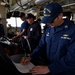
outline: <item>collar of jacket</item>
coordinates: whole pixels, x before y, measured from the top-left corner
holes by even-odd
[[[66,19],[65,21],[64,19],[64,23],[60,26],[55,28],[56,32],[59,31],[66,29],[70,26],[70,22],[69,24],[70,21]]]

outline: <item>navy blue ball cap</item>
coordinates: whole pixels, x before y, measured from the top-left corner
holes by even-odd
[[[59,4],[55,2],[53,2],[49,4],[44,7],[44,16],[41,21],[41,23],[49,23],[55,19],[59,14],[63,12],[62,6]]]
[[[36,18],[33,14],[29,13],[28,13],[26,17],[26,19],[32,18],[35,19]]]

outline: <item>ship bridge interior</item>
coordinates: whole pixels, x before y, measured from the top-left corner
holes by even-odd
[[[0,0],[0,11],[1,9],[0,13],[0,17],[4,19],[2,19],[3,21],[3,23],[5,26],[4,25],[6,36],[8,31],[6,30],[8,30],[7,27],[6,23],[7,23],[6,19],[11,19],[9,18],[13,16],[14,17],[18,17],[20,12],[25,12],[27,15],[27,13],[31,13],[35,15],[37,19],[38,18],[41,18],[42,20],[43,14],[43,10],[44,6],[48,4],[49,3],[54,2],[58,2],[63,8],[64,16],[68,14],[72,15],[71,16],[71,21],[72,19],[75,23],[75,0]],[[18,23],[15,24],[16,30],[17,32],[18,28],[16,24]],[[9,27],[11,28],[10,24]]]
[[[3,25],[3,30],[4,30],[4,32],[2,31],[2,28],[0,28],[1,31],[0,31],[0,35],[3,32],[3,34],[0,36],[0,73],[3,75],[4,75],[5,73],[9,75],[59,75],[60,74],[61,75],[65,74],[65,75],[71,75],[72,74],[72,75],[75,75],[75,72],[74,69],[75,69],[75,39],[74,39],[75,33],[74,33],[75,29],[74,29],[74,23],[75,23],[75,0],[0,0],[0,24]],[[24,24],[24,22],[20,19],[19,14],[20,14],[20,12],[24,12],[25,14],[32,13],[34,16],[36,16],[36,20],[39,19],[39,18],[42,19],[43,16],[43,10],[45,5],[46,5],[52,2],[56,2],[59,3],[62,7],[63,8],[63,14],[64,14],[63,18],[67,18],[68,15],[70,18],[69,19],[72,20],[73,23],[72,23],[73,25],[71,27],[70,22],[68,23],[70,27],[68,27],[68,25],[66,25],[67,23],[65,22],[65,24],[63,23],[64,21],[60,21],[59,18],[56,20],[57,21],[53,20],[54,21],[54,23],[52,23],[54,26],[55,22],[58,22],[57,20],[59,20],[59,25],[58,25],[59,27],[57,28],[57,31],[56,28],[50,30],[47,30],[47,33],[45,34],[45,37],[42,39],[42,41],[40,42],[39,46],[36,46],[37,47],[37,49],[35,49],[36,51],[35,50],[33,54],[36,53],[35,55],[32,55],[32,57],[34,57],[33,60],[34,60],[34,62],[36,62],[36,64],[35,65],[38,64],[39,65],[39,67],[37,67],[36,66],[32,69],[29,66],[32,66],[32,64],[30,65],[29,63],[27,63],[27,61],[25,62],[25,59],[28,60],[28,62],[29,62],[29,60],[31,60],[30,54],[33,50],[31,51],[31,44],[33,48],[33,46],[36,45],[35,40],[38,42],[39,42],[40,39],[39,40],[37,40],[39,37],[37,36],[35,37],[35,35],[34,34],[37,34],[36,32],[38,31],[42,31],[40,33],[43,34],[45,31],[48,25],[48,24],[43,24],[43,23],[40,23],[40,25],[38,24],[37,25],[35,24],[37,27],[30,27],[30,29],[29,30],[31,33],[29,33],[29,35],[30,37],[29,37],[31,40],[29,40],[27,35],[23,35],[24,33],[22,33],[22,35],[21,35],[21,26],[23,30],[22,30],[24,32],[25,31],[25,28],[22,27],[27,27],[22,25],[22,22]],[[23,56],[24,56],[24,58],[22,64],[26,64],[25,66],[23,65],[23,66],[21,64],[19,64]],[[45,58],[43,60],[42,57],[40,57],[40,60],[42,60],[42,62],[38,60],[39,56],[38,55],[41,55],[42,56],[43,55]],[[40,26],[41,25],[41,29],[36,31],[36,30],[33,29],[36,28],[37,29],[38,28],[38,25]],[[12,40],[12,37],[16,37],[16,40],[14,41],[14,40]],[[8,56],[11,56],[12,61],[8,58]],[[24,39],[26,41],[23,48]],[[28,52],[26,53],[26,51],[25,50],[29,50],[29,53]],[[36,60],[34,60],[38,56],[38,58]],[[34,26],[34,23],[32,21],[33,25],[32,26]],[[18,34],[21,36],[17,37]],[[57,26],[58,23],[56,23],[56,25],[55,26]],[[59,25],[64,25],[64,26],[59,26]],[[39,33],[38,35],[42,36]],[[27,48],[26,49],[24,48],[26,46]],[[28,65],[26,69],[26,65]],[[33,31],[34,30],[34,33],[32,33]],[[45,55],[47,56],[47,57],[45,57]],[[45,61],[45,58],[47,58]],[[42,66],[42,69],[41,69],[41,66]],[[16,68],[19,67],[19,69]],[[43,71],[40,71],[40,69]],[[20,73],[20,70],[21,70],[21,73]],[[48,74],[48,72],[51,72]],[[23,38],[23,40],[21,38]],[[30,44],[30,42],[32,43]],[[46,55],[47,53],[48,55]],[[13,54],[14,56],[12,56]],[[26,56],[28,57],[26,58]],[[49,61],[47,62],[47,60]],[[16,65],[15,67],[14,65]],[[44,67],[43,65],[45,65]],[[44,70],[43,68],[45,68]],[[31,74],[32,72],[33,74]],[[69,28],[72,27],[72,28]],[[73,31],[72,28],[73,28]],[[2,48],[3,45],[3,48]],[[21,55],[18,55],[21,54]],[[48,66],[48,67],[45,67]],[[25,70],[25,73],[24,73]],[[37,62],[36,61],[37,60]]]
[[[63,8],[64,12],[69,11],[73,12],[74,14],[75,10],[75,0],[0,0],[0,4],[1,6],[5,6],[7,11],[5,12],[9,13],[7,12],[18,11],[24,11],[26,13],[30,12],[35,14],[40,13],[44,12],[43,11],[44,6],[48,4],[49,3],[54,2],[58,2],[60,5],[61,3],[61,5]],[[41,13],[41,15],[42,15],[42,14]]]

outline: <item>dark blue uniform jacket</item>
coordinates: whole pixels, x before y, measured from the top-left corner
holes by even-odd
[[[49,62],[48,66],[52,75],[75,75],[75,27],[74,23],[70,22],[69,20],[65,20],[65,21],[61,26],[54,29],[55,28],[48,27],[48,30],[47,28],[46,32],[42,37],[40,41],[38,46],[31,55],[31,58],[34,59],[40,55],[41,55],[45,52],[46,52],[47,58]]]
[[[36,21],[30,25],[27,31],[28,38],[31,48],[31,53],[35,47],[36,49],[36,45],[37,46],[39,41],[41,37],[41,28],[40,24]]]

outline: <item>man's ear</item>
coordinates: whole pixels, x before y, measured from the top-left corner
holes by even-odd
[[[60,18],[64,17],[63,16],[63,13],[61,13],[57,16]]]

